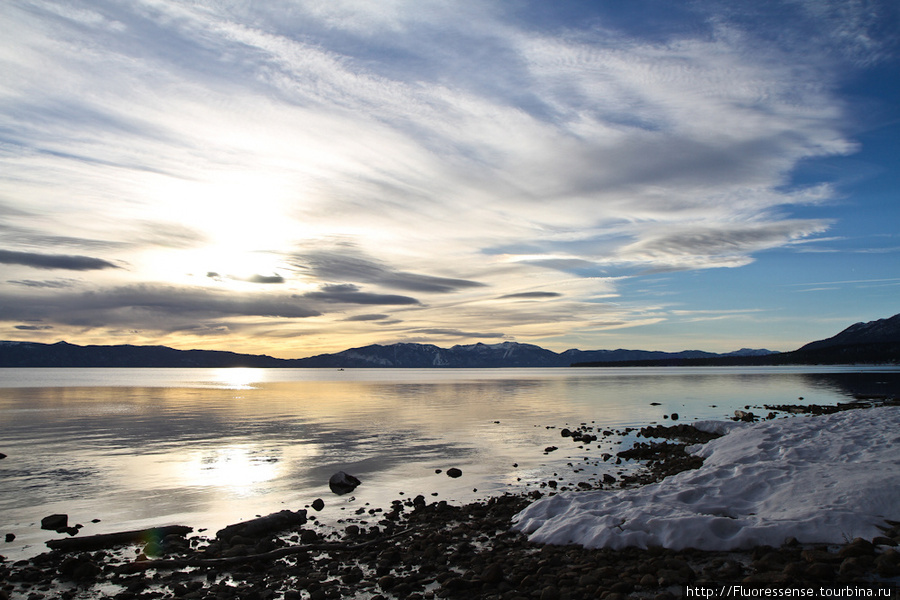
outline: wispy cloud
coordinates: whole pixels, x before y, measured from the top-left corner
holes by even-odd
[[[37,253],[0,250],[0,264],[17,265],[22,265],[39,269],[85,271],[122,268],[114,263],[101,259],[92,257],[76,255],[43,254]]]
[[[293,335],[335,327],[336,336],[417,335],[556,337],[593,328],[647,324],[648,305],[601,306],[599,300],[618,294],[620,282],[649,273],[744,267],[763,252],[832,236],[833,221],[815,210],[840,194],[827,181],[796,185],[791,176],[805,161],[854,153],[859,147],[849,136],[834,61],[870,64],[890,55],[896,45],[882,29],[898,11],[885,3],[766,2],[762,8],[708,0],[685,7],[678,27],[649,30],[610,18],[598,6],[588,21],[537,22],[526,5],[491,2],[300,2],[233,3],[145,0],[120,5],[89,0],[74,6],[49,0],[23,0],[0,7],[6,31],[0,50],[0,207],[0,261],[15,268],[4,291],[17,315],[45,319],[47,323],[190,333],[185,315],[212,324],[202,332],[237,332],[249,317],[292,320]],[[35,279],[31,269],[81,270],[92,278],[65,286]],[[368,312],[380,304],[404,311],[402,316]],[[838,58],[820,50],[836,43]],[[167,325],[161,313],[179,317]]]

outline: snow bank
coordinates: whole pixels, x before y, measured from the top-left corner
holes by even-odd
[[[840,543],[858,536],[870,539],[882,533],[875,527],[886,519],[900,520],[900,406],[844,411],[826,416],[793,418],[768,421],[736,428],[726,435],[696,448],[694,453],[706,459],[701,469],[683,472],[655,484],[629,490],[563,493],[536,501],[515,517],[515,528],[529,534],[531,541],[554,544],[577,544],[592,548],[609,548],[661,546],[674,549],[729,550],[764,545],[778,546],[791,536],[805,543]]]

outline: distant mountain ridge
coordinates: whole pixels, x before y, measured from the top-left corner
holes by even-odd
[[[507,341],[495,344],[478,343],[469,345],[456,345],[449,348],[443,348],[430,344],[399,343],[388,345],[374,345],[300,359],[300,366],[347,368],[373,367],[394,368],[448,367],[455,368],[526,367],[568,367],[574,362],[640,360],[663,358],[695,358],[720,356],[717,354],[694,350],[671,353],[667,352],[619,349],[587,351],[572,349],[557,353],[535,345]],[[769,352],[765,350],[751,350],[747,352]]]
[[[573,366],[739,366],[814,364],[900,364],[900,313],[889,318],[854,324],[832,337],[808,343],[795,351],[757,356],[750,354],[739,356],[722,355],[714,357],[676,359],[672,358],[607,362],[594,361],[576,362]]]
[[[852,325],[831,338],[808,343],[795,351],[782,353],[747,348],[723,354],[692,350],[672,352],[619,349],[615,350],[587,350],[571,349],[557,353],[535,345],[508,341],[495,344],[480,343],[442,348],[432,344],[404,343],[373,345],[299,359],[280,359],[265,355],[253,355],[211,350],[179,350],[163,346],[116,345],[112,346],[80,346],[63,342],[52,344],[15,341],[0,341],[0,367],[207,367],[318,368],[470,368],[598,366],[689,366],[886,363],[900,364],[900,314],[886,319]]]
[[[404,343],[373,345],[299,359],[280,359],[265,355],[253,355],[211,350],[179,350],[163,346],[103,345],[80,346],[64,342],[52,344],[29,342],[2,341],[0,345],[0,367],[197,367],[320,368],[420,368],[567,367],[576,362],[597,361],[607,362],[674,359],[693,359],[740,355],[766,355],[770,351],[744,349],[724,355],[694,350],[670,352],[619,349],[585,351],[573,349],[558,353],[534,345],[507,341],[496,344],[479,343],[442,348],[432,344]]]

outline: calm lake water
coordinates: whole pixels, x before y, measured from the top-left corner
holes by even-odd
[[[356,517],[357,509],[388,508],[392,500],[422,494],[428,499],[460,503],[506,492],[519,492],[554,477],[564,482],[587,480],[630,468],[599,457],[633,441],[633,434],[606,438],[582,448],[559,435],[560,428],[586,423],[600,430],[672,422],[664,417],[677,412],[681,421],[728,418],[738,408],[787,403],[831,404],[851,399],[853,393],[896,394],[900,370],[887,368],[699,368],[327,370],[323,369],[0,369],[0,451],[8,456],[0,462],[0,535],[15,533],[15,541],[0,544],[0,554],[12,558],[44,552],[44,541],[59,535],[39,528],[42,516],[65,512],[85,535],[177,523],[208,529],[207,536],[224,525],[287,508],[297,510],[322,497],[327,507],[316,515],[325,526]],[[327,478],[339,469],[358,476],[364,483],[351,495],[337,496],[328,491]],[[454,480],[442,473],[451,467],[461,468],[464,476]],[[551,444],[560,450],[545,454]]]

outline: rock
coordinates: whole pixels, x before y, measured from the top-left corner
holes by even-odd
[[[873,543],[862,538],[855,538],[838,552],[838,556],[842,559],[852,557],[869,556],[874,555],[875,551],[874,543]]]
[[[16,537],[15,534],[11,533],[7,533],[5,536],[5,541],[8,543],[14,541]]]
[[[504,573],[502,565],[498,563],[491,563],[482,573],[480,578],[483,583],[496,584],[500,582],[504,579]]]
[[[324,501],[320,498],[317,499],[312,502],[311,506],[312,508],[317,511],[321,511],[324,507],[325,506]]]
[[[822,563],[814,563],[806,568],[806,576],[821,581],[831,581],[834,577],[834,569],[830,564]]]
[[[228,542],[236,536],[249,537],[251,541],[264,535],[284,530],[297,525],[304,525],[307,520],[306,510],[300,510],[295,512],[288,510],[284,510],[266,516],[227,526],[216,533],[216,538]]]
[[[549,446],[545,448],[544,451],[546,453],[552,452],[558,450],[558,447],[554,446]]]
[[[0,453],[0,459],[3,459],[7,457],[7,455],[2,453]]]
[[[313,530],[307,529],[301,529],[299,533],[300,541],[303,543],[313,543],[319,541],[319,536],[317,532]]]
[[[748,422],[752,422],[757,419],[754,413],[742,410],[735,410],[733,415],[735,415],[733,420],[737,421]]]
[[[876,572],[882,577],[888,578],[900,575],[900,554],[892,548],[878,556],[875,560],[875,564]]]
[[[359,479],[342,471],[340,471],[331,476],[329,482],[329,486],[332,492],[338,495],[342,495],[353,491],[361,482]]]
[[[554,586],[550,585],[543,588],[540,595],[540,600],[557,600],[560,596],[559,590]]]
[[[674,421],[679,419],[679,414],[677,413],[672,413],[670,417],[672,421],[673,420]]]
[[[454,467],[447,470],[447,475],[452,478],[457,478],[461,476],[463,472],[459,469]]]
[[[41,521],[41,529],[57,531],[67,529],[68,525],[68,516],[65,514],[54,514],[43,518]]]

